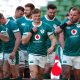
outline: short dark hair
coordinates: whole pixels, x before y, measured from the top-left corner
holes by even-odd
[[[47,9],[57,9],[56,5],[52,4],[48,4],[47,7]]]
[[[0,13],[0,19],[4,16],[2,15],[4,14]]]
[[[41,13],[41,10],[37,8],[36,8],[32,11],[32,15],[33,14]]]
[[[73,7],[69,10],[72,11],[70,10],[77,11],[80,15],[80,11],[79,8],[75,7]]]
[[[16,9],[16,10],[20,10],[24,12],[24,8],[22,6],[18,6]]]
[[[29,3],[24,6],[26,7],[30,7],[32,11],[35,7],[32,3]]]

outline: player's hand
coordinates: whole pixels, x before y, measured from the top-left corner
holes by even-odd
[[[53,47],[50,47],[47,52],[49,53],[47,54],[51,54],[53,51]]]
[[[70,20],[66,22],[68,26],[69,25],[72,25],[73,24]]]
[[[33,27],[32,29],[34,33],[37,32],[38,28],[37,27]]]
[[[10,54],[9,58],[12,59],[16,58],[15,57],[15,53],[13,52],[11,53]]]

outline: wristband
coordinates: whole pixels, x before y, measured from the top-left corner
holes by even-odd
[[[30,32],[33,34],[34,32],[31,28]]]
[[[67,23],[63,23],[65,24],[60,25],[60,28],[63,30],[67,25]]]

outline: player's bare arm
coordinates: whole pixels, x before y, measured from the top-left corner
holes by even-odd
[[[51,41],[51,46],[48,50],[48,54],[52,53],[52,51],[53,51],[56,44],[56,39],[53,34],[49,36],[49,37]]]
[[[18,32],[14,34],[16,39],[14,48],[11,54],[10,53],[10,58],[13,59],[14,59],[16,52],[17,51],[20,44],[21,38],[20,32]]]
[[[5,34],[0,33],[0,39],[5,42],[8,42],[9,40],[9,36],[8,35],[3,35]],[[7,32],[5,33],[7,34]]]

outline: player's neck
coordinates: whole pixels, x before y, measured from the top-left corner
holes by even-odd
[[[32,16],[26,16],[26,18],[31,19],[32,19]]]
[[[38,27],[40,24],[41,26],[41,21],[37,22],[33,22],[34,25]]]
[[[36,26],[40,24],[40,22],[34,22],[34,26],[35,24]]]

